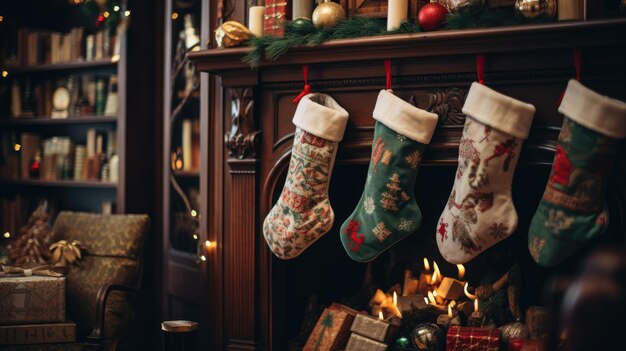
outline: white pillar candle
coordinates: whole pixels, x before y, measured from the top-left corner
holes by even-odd
[[[264,20],[265,6],[253,6],[249,8],[249,20],[248,27],[253,34],[257,36],[263,36]]]
[[[292,19],[303,18],[311,19],[313,11],[313,0],[293,0],[292,7]]]
[[[387,26],[387,30],[392,30],[398,28],[403,22],[407,20],[408,14],[408,0],[388,0],[388,11]]]
[[[559,0],[557,8],[558,10],[558,20],[580,20],[584,19],[584,0]]]

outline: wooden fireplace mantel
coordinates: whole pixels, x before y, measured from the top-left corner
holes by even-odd
[[[302,64],[310,64],[309,81],[314,91],[329,93],[350,113],[350,119],[338,152],[337,163],[341,165],[366,165],[369,159],[374,123],[371,115],[378,91],[385,86],[384,59],[393,59],[393,88],[395,94],[439,115],[439,125],[423,159],[423,168],[455,165],[465,117],[461,109],[470,84],[476,79],[475,55],[485,54],[485,83],[503,93],[534,104],[537,109],[529,139],[525,141],[519,167],[539,167],[545,169],[551,165],[556,140],[563,118],[557,111],[558,100],[569,78],[574,78],[573,51],[580,47],[582,54],[582,82],[596,91],[626,101],[626,19],[618,19],[437,32],[331,41],[318,46],[294,48],[274,62],[264,61],[254,70],[241,60],[251,48],[211,49],[189,53],[189,57],[201,71],[209,72],[209,89],[201,94],[208,101],[209,153],[208,180],[210,198],[208,211],[210,239],[218,242],[209,270],[216,281],[211,288],[212,309],[208,312],[213,320],[214,350],[282,350],[285,346],[284,294],[286,281],[282,277],[285,264],[272,256],[261,234],[263,219],[271,208],[278,185],[285,175],[289,161],[294,129],[291,119],[296,108],[291,101],[302,89]],[[622,157],[616,171],[619,175],[611,203],[624,208],[626,160]],[[624,228],[624,217],[611,222]]]

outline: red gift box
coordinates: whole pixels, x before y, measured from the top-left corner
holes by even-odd
[[[448,330],[446,341],[446,351],[499,351],[500,335],[500,331],[497,329],[488,329],[473,327],[467,327],[451,326]]]
[[[265,3],[264,28],[264,35],[271,35],[281,37],[284,35],[284,23],[291,18],[291,0],[266,0]]]

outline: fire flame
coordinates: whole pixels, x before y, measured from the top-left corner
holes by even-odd
[[[466,270],[463,264],[457,264],[458,274],[459,281],[460,279],[461,281],[464,277],[466,272]]]
[[[438,281],[442,276],[438,266],[436,262],[433,260],[434,273],[432,277],[431,284],[436,284]]]
[[[435,271],[432,276],[431,279],[431,285],[435,284],[438,278],[437,276],[437,272]]]
[[[479,310],[479,304],[478,299],[475,299],[474,302],[474,312],[478,312]]]
[[[382,311],[379,311],[378,318],[379,320],[383,320],[383,318],[384,320],[383,315]]]
[[[425,304],[428,305],[429,305],[429,301],[427,297],[424,297]]]
[[[428,294],[428,299],[430,303],[431,304],[436,305],[436,301],[432,291],[429,291]]]
[[[464,288],[464,292],[467,297],[472,300],[476,300],[477,298],[477,296],[473,294],[469,293],[468,288],[469,284],[470,283],[466,282]]]
[[[453,315],[452,312],[452,306],[450,303],[448,306],[448,315],[451,319]]]
[[[430,265],[428,260],[425,256],[423,259],[424,264],[424,268],[426,272],[429,272],[430,270]]]

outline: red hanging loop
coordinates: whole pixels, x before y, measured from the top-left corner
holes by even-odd
[[[581,49],[577,47],[574,51],[574,64],[576,75],[576,80],[580,82],[581,76],[581,60],[582,62],[581,55]]]
[[[308,95],[311,91],[311,87],[308,83],[308,65],[303,65],[303,73],[304,85],[304,89],[293,101],[294,104],[297,104],[304,96]]]
[[[391,90],[392,87],[391,86],[392,79],[391,74],[391,60],[385,60],[384,63],[386,75],[386,88],[387,90]]]
[[[485,57],[483,54],[480,54],[476,55],[476,67],[478,83],[483,84],[484,84],[484,79],[485,61]]]
[[[580,48],[576,48],[573,52],[573,60],[575,71],[576,76],[575,79],[580,82],[581,78],[581,67],[582,63],[581,50]],[[565,94],[566,89],[564,89],[558,101],[557,105],[558,107],[561,103]]]

